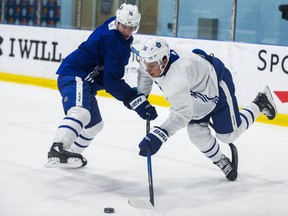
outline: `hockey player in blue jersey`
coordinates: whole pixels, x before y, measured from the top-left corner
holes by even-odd
[[[75,168],[85,166],[88,162],[81,154],[86,149],[93,139],[103,128],[103,123],[95,96],[98,90],[105,90],[117,99],[123,102],[126,107],[136,111],[141,118],[146,119],[147,112],[152,120],[156,118],[157,114],[155,108],[148,102],[143,94],[139,94],[126,83],[123,78],[125,70],[124,68],[128,63],[131,51],[131,45],[133,41],[132,34],[137,32],[139,28],[141,17],[137,7],[133,5],[123,3],[116,12],[116,16],[107,20],[100,26],[94,30],[87,40],[81,44],[78,48],[64,59],[57,72],[58,76],[58,88],[61,94],[63,107],[66,116],[59,125],[51,148],[48,154],[48,162],[45,167],[52,167]]]
[[[144,43],[139,53],[141,67],[139,68],[138,91],[148,96],[153,81],[160,87],[165,97],[170,103],[170,113],[169,117],[162,125],[154,127],[139,144],[140,151],[139,155],[146,156],[148,147],[152,155],[156,153],[164,142],[177,131],[182,128],[186,127],[191,142],[195,144],[204,155],[206,156],[223,171],[229,181],[234,181],[237,177],[237,170],[233,165],[228,157],[221,152],[217,139],[212,135],[209,126],[209,121],[212,119],[217,138],[225,143],[230,143],[237,139],[244,131],[248,129],[261,112],[271,120],[275,118],[277,111],[269,88],[266,86],[263,92],[260,92],[250,105],[239,111],[237,101],[235,94],[235,89],[231,73],[218,58],[208,55],[203,51],[198,49],[191,52],[174,47],[172,50],[165,39],[161,38],[151,38]]]

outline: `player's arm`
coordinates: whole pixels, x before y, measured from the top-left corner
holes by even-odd
[[[125,66],[128,62],[130,55],[130,49],[125,51],[125,50],[116,47],[113,53],[113,49],[111,47],[108,51],[104,67],[105,72],[104,73],[104,84],[106,91],[113,95],[117,99],[123,102],[125,106],[137,112],[137,113],[141,118],[145,119],[149,116],[150,119],[153,120],[158,116],[155,107],[151,106],[151,105],[143,94],[138,92],[134,90],[127,84],[123,78],[125,70]],[[120,56],[119,50],[121,50],[121,54]]]
[[[138,92],[142,93],[147,97],[148,97],[152,90],[153,82],[153,80],[142,67],[139,67],[138,69],[137,84],[137,88]]]
[[[171,136],[179,130],[184,127],[188,125],[188,124],[191,119],[193,108],[190,102],[191,97],[188,93],[182,94],[180,92],[178,93],[180,94],[174,93],[173,97],[169,97],[170,106],[170,113],[169,117],[162,125],[154,127],[151,130],[144,138],[139,145],[140,150],[139,154],[142,156],[147,156],[147,149],[150,149],[151,155],[155,154],[159,150],[163,143],[167,141],[169,136]]]

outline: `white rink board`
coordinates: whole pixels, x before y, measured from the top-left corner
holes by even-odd
[[[236,93],[239,102],[239,106],[244,106],[253,100],[259,90],[263,89],[264,85],[268,84],[272,91],[288,91],[288,56],[287,47],[230,42],[212,41],[166,37],[172,49],[175,44],[185,49],[191,50],[197,48],[203,49],[208,53],[213,53],[215,56],[220,58],[231,71],[233,75],[236,88]],[[0,36],[3,40],[0,46],[0,72],[38,77],[52,79],[56,79],[56,71],[61,62],[68,54],[79,46],[82,42],[86,40],[92,31],[65,29],[6,25],[0,24]],[[131,55],[130,63],[127,67],[127,72],[125,77],[132,86],[136,86],[136,69],[138,64],[134,55]],[[147,40],[152,35],[135,35],[134,45],[138,50],[142,41]],[[283,104],[276,97],[276,101],[279,113],[288,114],[288,104]],[[155,85],[152,93],[161,95],[161,92]]]

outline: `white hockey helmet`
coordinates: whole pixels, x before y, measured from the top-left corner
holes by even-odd
[[[127,26],[133,27],[135,28],[134,33],[138,33],[137,32],[139,29],[140,22],[141,18],[141,14],[139,13],[138,8],[136,5],[134,5],[123,3],[116,11],[116,25],[118,22],[120,23]]]
[[[157,62],[163,72],[164,68],[161,67],[162,65],[163,58],[166,56],[166,57],[169,62],[170,54],[170,48],[168,43],[164,38],[154,37],[147,40],[147,41],[143,43],[142,47],[139,53],[140,63],[143,68],[146,69],[146,67],[145,63]]]

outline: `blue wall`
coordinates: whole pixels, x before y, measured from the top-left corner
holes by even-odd
[[[282,14],[279,10],[279,5],[284,4],[288,4],[288,0],[237,0],[237,11],[235,37],[235,41],[241,42],[260,43],[278,45],[288,45],[288,20],[282,19]],[[214,19],[218,20],[217,33],[215,40],[230,41],[231,27],[232,4],[233,0],[179,0],[179,8],[178,29],[177,36],[181,37],[198,39],[199,23],[199,18],[210,19]],[[158,12],[157,29],[156,34],[164,36],[173,36],[173,28],[169,29],[168,24],[174,24],[174,0],[158,0]],[[76,28],[76,0],[59,0],[55,2],[51,0],[49,4],[57,4],[61,5],[61,17],[56,17],[55,27]],[[142,5],[150,3],[144,0],[139,0],[140,11]],[[21,3],[24,7],[29,1],[22,0]],[[46,0],[41,0],[43,5],[48,4]],[[36,22],[32,23],[21,23],[23,24],[36,25]],[[32,0],[36,5],[38,5],[38,1]],[[6,21],[9,17],[5,13]],[[12,18],[18,14],[11,14]],[[46,16],[50,13],[48,9]],[[15,5],[15,1],[10,1]],[[82,1],[83,4],[88,2]],[[113,1],[115,5],[117,1]],[[145,16],[144,12],[141,16]]]
[[[288,21],[281,18],[282,14],[279,10],[279,5],[284,4],[288,4],[288,1],[274,0],[256,0],[258,1],[240,0],[238,4],[237,18],[236,31],[236,40],[239,41],[262,43],[273,44],[277,44],[288,45]]]
[[[280,4],[288,4],[288,0],[238,0],[237,7],[235,41],[257,43],[288,45],[288,21],[281,18],[283,14],[278,10]],[[231,17],[232,11],[232,0],[205,0],[201,1],[197,0],[180,0],[179,10],[178,31],[178,37],[198,38],[198,18],[211,18],[218,19],[218,29],[217,40],[225,41],[230,40]],[[174,0],[159,0],[159,27],[158,35],[172,36],[172,32],[167,27],[167,23],[173,23],[174,4]]]

